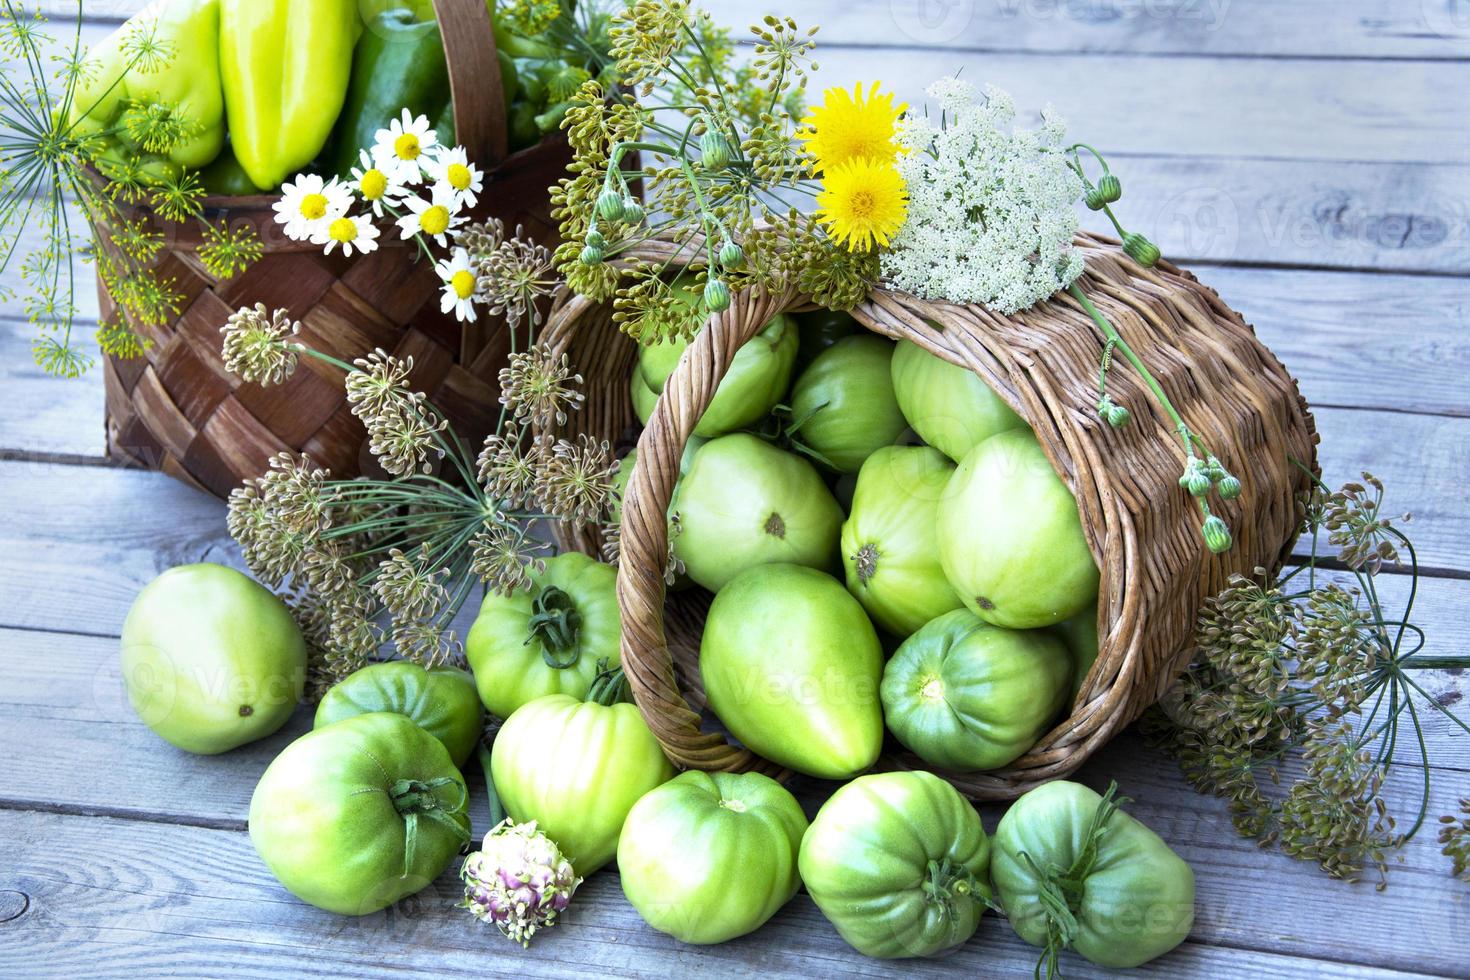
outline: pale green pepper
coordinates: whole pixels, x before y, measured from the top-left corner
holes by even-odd
[[[274,189],[315,159],[327,142],[342,109],[347,91],[355,44],[361,27],[357,0],[220,0],[220,69],[232,146],[239,162],[256,186]]]
[[[213,161],[220,153],[225,141],[224,101],[220,83],[219,54],[220,0],[155,0],[88,53],[88,68],[72,97],[71,118],[77,134],[108,133],[131,150],[147,152],[137,146],[137,131],[128,125],[130,117],[144,116],[152,106],[167,107],[169,116],[181,123],[180,134],[168,147],[155,147],[172,165],[199,169]],[[140,56],[129,42],[140,31],[152,37],[159,53]]]

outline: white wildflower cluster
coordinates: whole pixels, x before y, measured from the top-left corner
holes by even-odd
[[[282,187],[282,197],[273,207],[287,237],[323,246],[328,255],[340,246],[346,256],[377,250],[381,231],[374,219],[392,218],[402,240],[418,239],[427,253],[430,243],[449,250],[484,189],[484,175],[468,158],[465,148],[441,145],[426,116],[415,117],[406,109],[376,134],[373,148],[360,150],[360,166],[352,169],[350,181],[304,173]],[[447,259],[437,262],[434,267],[444,284],[441,308],[465,322],[477,319],[475,300],[485,301],[467,249],[455,246]]]
[[[978,102],[971,84],[950,78],[934,83],[927,91],[943,113],[941,126],[924,117],[910,117],[900,124],[898,167],[909,191],[909,218],[880,262],[883,276],[892,286],[926,299],[982,304],[1006,314],[1025,309],[1071,284],[1083,272],[1083,261],[1071,245],[1079,223],[1075,206],[1085,187],[1064,157],[1065,124],[1047,109],[1040,130],[1012,130],[1016,109],[1010,95],[990,85]]]

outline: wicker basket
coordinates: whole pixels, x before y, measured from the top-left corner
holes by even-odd
[[[370,461],[363,429],[346,405],[341,372],[310,358],[281,389],[244,385],[222,368],[220,325],[241,306],[258,304],[289,310],[303,325],[303,342],[348,362],[376,348],[414,358],[413,386],[427,393],[471,445],[493,428],[498,411],[496,377],[508,351],[508,339],[497,320],[464,325],[439,311],[440,284],[429,263],[416,259],[410,244],[385,234],[382,248],[366,257],[325,256],[317,246],[285,239],[272,213],[273,195],[205,199],[205,209],[212,221],[254,228],[264,246],[264,256],[244,273],[224,281],[211,276],[198,259],[199,231],[192,226],[155,222],[169,238],[156,270],[183,294],[182,314],[163,327],[132,324],[151,344],[144,358],[104,360],[108,454],[127,462],[163,471],[219,496],[266,470],[269,457],[285,449],[305,453],[340,477],[354,476]],[[458,140],[488,172],[477,217],[498,217],[550,245],[555,234],[546,188],[563,174],[571,153],[560,135],[508,157],[499,65],[489,16],[484,0],[434,0],[448,61]],[[117,306],[99,282],[101,315],[116,316]],[[140,207],[128,217],[154,220],[152,213]],[[113,249],[104,232],[98,247]]]
[[[852,313],[864,327],[886,337],[906,339],[979,375],[1032,425],[1053,466],[1076,496],[1091,549],[1100,569],[1099,656],[1067,717],[1008,769],[978,774],[941,773],[974,800],[1004,800],[1068,773],[1160,697],[1189,657],[1195,620],[1204,599],[1223,588],[1230,574],[1277,566],[1287,557],[1298,525],[1297,498],[1309,485],[1305,469],[1315,469],[1316,432],[1296,383],[1243,320],[1194,277],[1166,263],[1142,270],[1107,239],[1083,236],[1078,243],[1088,265],[1082,288],[1143,357],[1186,419],[1241,479],[1244,491],[1220,510],[1234,531],[1235,547],[1222,557],[1209,554],[1200,540],[1198,510],[1176,482],[1183,467],[1178,439],[1134,372],[1122,367],[1110,375],[1110,392],[1135,413],[1131,425],[1115,430],[1096,418],[1096,373],[1103,342],[1089,317],[1066,293],[1010,318],[979,308],[928,302],[880,289]],[[623,620],[622,658],[638,705],[670,758],[682,767],[780,773],[778,766],[734,744],[703,715],[697,663],[699,631],[710,596],[700,590],[666,596],[667,512],[684,445],[738,349],[776,313],[811,308],[805,296],[743,293],[701,332],[670,379],[638,444],[638,462],[624,501],[618,588]],[[542,338],[570,354],[588,376],[588,404],[576,425],[600,438],[616,438],[635,422],[626,385],[637,349],[613,329],[608,309],[580,298],[565,298]],[[892,750],[879,764],[888,768],[928,767],[911,754]],[[589,551],[599,544],[584,532],[561,543]],[[670,258],[667,247],[647,257]]]

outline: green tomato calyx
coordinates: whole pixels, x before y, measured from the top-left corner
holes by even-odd
[[[453,816],[464,811],[468,801],[466,788],[462,783],[448,776],[426,781],[399,778],[388,791],[395,808],[405,822],[404,878],[414,873],[416,848],[420,819],[432,819],[450,830],[462,843],[470,841],[471,836],[467,828]],[[447,803],[438,793],[445,786],[455,789],[455,800]]]
[[[922,885],[927,901],[938,907],[945,918],[952,920],[957,916],[954,900],[969,896],[978,890],[974,877],[970,871],[962,865],[956,865],[948,858],[941,860],[931,860],[928,865],[928,876]]]
[[[609,706],[631,700],[628,682],[620,665],[609,666],[607,659],[600,659],[598,663],[598,672],[589,689],[585,702]]]
[[[552,586],[546,588],[534,598],[526,645],[540,641],[543,658],[547,665],[556,669],[565,669],[575,666],[580,658],[580,638],[581,616],[572,597],[561,589]]]
[[[1038,897],[1047,927],[1047,940],[1036,966],[1036,977],[1060,978],[1059,959],[1061,951],[1070,948],[1080,930],[1075,913],[1080,909],[1084,895],[1084,885],[1097,860],[1099,846],[1112,816],[1127,799],[1116,797],[1117,783],[1113,781],[1099,803],[1085,836],[1085,843],[1070,868],[1064,869],[1050,863],[1044,868],[1038,866],[1029,853],[1022,851],[1020,856],[1032,870],[1037,879]]]

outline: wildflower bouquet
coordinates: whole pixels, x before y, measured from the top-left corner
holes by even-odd
[[[117,314],[100,325],[96,339],[104,353],[125,358],[138,357],[151,343],[148,332],[177,316],[186,297],[175,277],[159,270],[156,262],[169,236],[181,225],[198,224],[202,242],[197,256],[212,277],[228,280],[261,256],[262,244],[250,227],[231,228],[206,217],[202,202],[206,192],[198,171],[176,162],[201,128],[186,106],[158,96],[175,62],[188,54],[160,27],[158,16],[137,18],[115,38],[116,50],[86,55],[81,42],[82,2],[78,0],[72,37],[63,43],[47,30],[47,17],[13,0],[0,0],[0,93],[6,108],[0,115],[0,274],[17,263],[30,290],[22,302],[36,333],[32,350],[37,363],[49,374],[75,378],[93,363],[74,335],[79,302],[74,289],[77,262],[95,262],[99,279],[117,304]],[[114,122],[98,124],[94,108],[107,101],[120,102]],[[39,229],[40,243],[30,247],[23,243]],[[127,77],[133,79],[128,99],[121,97]],[[152,210],[156,221],[138,211],[141,204]]]
[[[827,89],[822,103],[804,114],[804,88],[815,32],[774,16],[752,28],[754,57],[748,74],[730,73],[727,59],[711,55],[725,37],[684,0],[636,0],[610,31],[617,69],[632,91],[612,97],[594,82],[583,87],[566,121],[576,159],[555,194],[564,245],[557,252],[559,267],[573,291],[613,303],[615,319],[627,333],[646,344],[690,335],[708,315],[728,308],[731,291],[755,286],[772,293],[793,286],[826,308],[850,309],[880,283],[930,301],[983,305],[1013,315],[1065,290],[1086,311],[1104,338],[1096,405],[1099,416],[1113,427],[1127,425],[1131,413],[1106,390],[1115,351],[1137,372],[1178,433],[1184,457],[1179,483],[1197,501],[1204,544],[1218,554],[1232,546],[1231,531],[1207,501],[1238,497],[1241,484],[1185,421],[1138,354],[1078,287],[1084,263],[1074,248],[1079,203],[1104,212],[1116,226],[1128,256],[1145,268],[1160,261],[1159,250],[1144,236],[1124,230],[1112,209],[1123,189],[1101,155],[1085,144],[1066,145],[1064,123],[1048,110],[1038,131],[1014,130],[1015,107],[1007,93],[990,87],[979,97],[968,82],[944,78],[929,88],[940,118],[914,113],[876,85]],[[651,238],[701,246],[704,259],[680,280],[701,292],[702,303],[680,303],[665,266],[617,259]],[[622,162],[635,150],[660,161],[639,171],[625,170]],[[1083,154],[1102,175],[1090,181]],[[803,197],[813,205],[809,215],[795,206]]]

